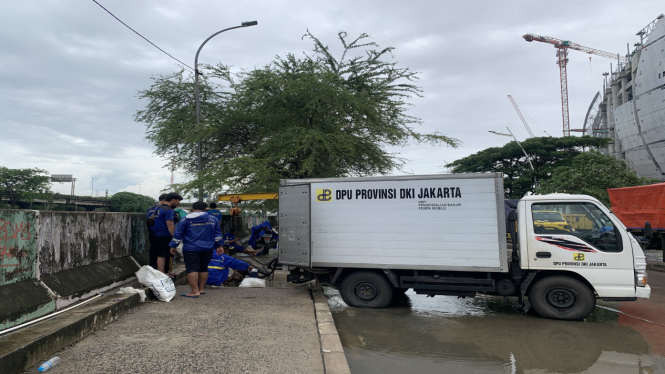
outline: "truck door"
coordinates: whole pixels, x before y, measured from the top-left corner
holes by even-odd
[[[279,188],[279,263],[281,264],[305,267],[309,267],[311,263],[310,238],[310,185],[294,185],[292,186],[283,186]]]
[[[620,225],[616,225],[606,210],[591,202],[534,202],[527,202],[526,214],[531,216],[527,223],[527,237],[529,269],[568,271],[578,273],[591,283],[600,297],[633,297],[635,293],[634,273],[631,247],[629,238]]]

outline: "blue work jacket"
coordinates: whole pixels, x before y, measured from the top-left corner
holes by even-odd
[[[234,258],[226,255],[218,255],[215,251],[211,260],[208,266],[208,271],[209,275],[206,284],[211,285],[220,285],[227,280],[229,272],[229,268],[239,270],[246,271],[250,265],[246,262]]]
[[[223,241],[219,221],[215,218],[204,212],[195,212],[187,215],[177,226],[172,240],[169,245],[171,247],[177,247],[182,241],[183,245],[183,251],[211,251],[224,245]]]

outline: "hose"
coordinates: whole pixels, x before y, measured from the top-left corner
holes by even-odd
[[[80,303],[52,313],[33,320],[25,322],[19,325],[0,331],[0,335],[1,335],[23,328],[44,320],[50,318],[54,317],[60,314],[81,306],[102,296],[102,293],[98,293],[98,294]]]
[[[259,273],[258,278],[262,279],[272,275],[275,271],[277,267],[278,262],[278,258],[274,258],[276,259],[271,260],[268,264],[263,266],[263,272],[259,271]],[[263,265],[264,264],[258,261],[256,261],[262,264]]]

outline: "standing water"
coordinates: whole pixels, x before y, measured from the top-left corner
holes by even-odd
[[[345,307],[333,290],[327,290],[333,315],[352,373],[516,373],[636,373],[665,373],[665,359],[652,355],[649,345],[635,330],[617,324],[617,313],[599,307],[585,322],[547,320],[531,313],[521,313],[515,303],[504,304],[501,298],[486,296],[462,299],[450,296],[427,297],[410,291],[394,306],[384,309],[370,309]]]

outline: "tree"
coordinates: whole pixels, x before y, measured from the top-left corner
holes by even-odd
[[[208,66],[202,84],[202,127],[194,130],[193,78],[184,76],[184,72],[157,77],[149,90],[139,91],[139,97],[148,100],[146,108],[137,112],[135,119],[147,124],[147,137],[156,147],[156,153],[169,159],[196,177],[196,142],[202,140],[204,172],[200,179],[174,187],[186,193],[194,190],[203,182],[207,191],[250,192],[277,191],[280,179],[294,178],[335,177],[384,174],[401,165],[403,160],[385,150],[386,145],[404,145],[411,140],[420,143],[458,145],[458,141],[438,133],[420,134],[413,129],[422,121],[408,114],[408,99],[421,96],[421,89],[413,83],[419,78],[416,73],[387,60],[393,51],[392,47],[381,49],[364,34],[351,41],[345,31],[338,34],[342,47],[341,56],[335,58],[328,47],[308,32],[305,36],[315,44],[313,54],[301,58],[288,54],[259,69],[232,74],[225,65]],[[220,78],[229,86],[214,85],[208,78]],[[352,55],[358,50],[363,50],[364,54]]]
[[[146,212],[149,208],[155,204],[155,199],[150,197],[129,192],[118,192],[110,197],[110,210],[113,212]]]
[[[505,199],[519,199],[528,192],[533,192],[535,188],[534,178],[540,183],[549,179],[556,168],[569,164],[573,158],[588,148],[595,149],[606,146],[610,139],[585,136],[580,137],[566,137],[556,138],[548,137],[530,138],[520,143],[529,156],[535,170],[532,171],[527,159],[517,143],[513,141],[508,143],[502,147],[492,147],[445,165],[451,169],[453,173],[461,173],[500,172],[504,173]]]
[[[6,167],[0,167],[0,197],[9,201],[10,207],[14,207],[20,202],[28,202],[31,204],[36,199],[41,197],[49,192],[50,184],[50,178],[47,171],[35,168],[33,169],[10,169]]]
[[[655,180],[642,178],[629,169],[625,162],[612,156],[593,151],[576,155],[568,165],[557,167],[551,178],[547,180],[535,191],[540,194],[556,193],[583,194],[593,196],[609,207],[610,203],[607,189],[643,185],[658,182]]]

